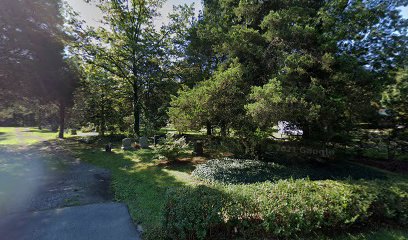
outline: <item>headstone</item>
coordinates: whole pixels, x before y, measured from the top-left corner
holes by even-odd
[[[158,135],[154,135],[154,139],[153,137],[154,142],[154,146],[156,146],[159,142],[159,136]]]
[[[122,150],[130,150],[134,149],[132,147],[132,139],[130,138],[124,138],[122,141]]]
[[[112,143],[109,143],[105,145],[105,151],[107,152],[111,152],[112,150]]]
[[[198,156],[202,156],[203,154],[203,142],[201,141],[196,141],[194,145],[194,154]]]
[[[143,137],[145,136],[141,137],[140,136],[139,141],[140,147],[144,149],[147,148],[149,148],[149,145],[147,137]]]
[[[160,139],[164,138],[167,136],[165,135],[154,135],[154,144],[155,146],[160,143]]]
[[[57,132],[58,130],[58,125],[52,125],[51,128],[52,133],[53,132]]]

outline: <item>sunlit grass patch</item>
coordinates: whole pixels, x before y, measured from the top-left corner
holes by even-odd
[[[18,144],[18,143],[15,132],[15,128],[4,127],[0,127],[0,145],[13,145]]]
[[[14,127],[0,127],[0,145],[30,145],[38,143],[44,141],[54,139],[57,137],[58,133],[47,130],[46,129],[40,130],[36,128]]]
[[[129,206],[129,211],[135,223],[141,224],[145,231],[146,238],[154,238],[161,235],[161,228],[163,220],[162,213],[163,211],[166,191],[170,187],[191,186],[198,181],[190,176],[191,169],[186,167],[182,164],[162,164],[162,162],[156,159],[156,155],[154,151],[150,149],[143,149],[136,151],[123,151],[115,148],[112,153],[104,152],[102,148],[90,148],[89,145],[83,145],[73,141],[66,141],[66,144],[74,151],[75,155],[87,162],[109,169],[112,173],[112,186],[117,200],[125,202]]]

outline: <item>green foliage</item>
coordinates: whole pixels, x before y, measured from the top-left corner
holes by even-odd
[[[281,180],[274,184],[269,182],[246,185],[216,185],[211,187],[201,186],[194,188],[181,188],[169,190],[167,194],[165,213],[165,228],[167,236],[173,239],[218,239],[233,238],[253,239],[277,237],[284,238],[304,238],[309,234],[321,231],[331,231],[344,229],[378,220],[382,222],[386,219],[405,224],[407,211],[406,204],[408,200],[406,185],[391,184],[394,191],[388,191],[383,182],[349,182],[294,180]]]
[[[334,238],[326,238],[322,237],[316,239],[323,240],[335,239],[338,240],[404,240],[408,239],[408,233],[406,230],[400,229],[395,229],[383,228],[379,230],[374,226],[371,231],[365,231],[361,233],[355,234],[346,234],[345,236],[341,236]]]
[[[101,27],[97,29],[89,28],[85,29],[77,19],[71,17],[70,34],[75,40],[70,49],[83,63],[92,65],[97,72],[102,72],[105,77],[99,78],[100,84],[105,80],[107,85],[113,85],[109,92],[115,98],[109,100],[121,99],[120,109],[133,117],[133,133],[140,136],[142,123],[147,128],[154,128],[158,128],[166,122],[166,107],[170,99],[170,94],[176,91],[175,85],[177,85],[176,79],[169,73],[174,61],[172,57],[177,59],[177,43],[183,40],[182,36],[186,29],[190,25],[188,19],[191,15],[191,7],[186,6],[177,8],[178,12],[173,12],[170,17],[170,23],[157,30],[154,25],[154,18],[159,15],[158,11],[163,4],[163,0],[148,0],[144,1],[130,0],[115,0],[111,1],[99,1],[98,6],[104,14],[104,20],[107,28]],[[100,98],[97,104],[100,109],[108,99]],[[85,75],[92,78],[96,73],[90,72]],[[115,118],[118,125],[123,117]],[[114,84],[109,83],[114,79]],[[150,129],[144,130],[150,133]]]
[[[314,180],[339,179],[382,179],[386,178],[385,174],[379,171],[357,165],[353,165],[349,163],[341,163],[341,162],[322,164],[301,163],[293,164],[278,163],[270,162],[265,162],[254,160],[235,159],[226,158],[222,159],[216,159],[210,160],[203,164],[198,165],[192,173],[193,176],[206,181],[214,182],[218,182],[230,184],[251,183],[269,181],[276,181],[290,178],[297,179],[308,178]]]
[[[92,132],[95,131],[95,125],[91,123],[87,123],[87,124],[81,127],[81,132],[86,133]]]
[[[188,147],[185,137],[175,138],[175,134],[173,133],[168,133],[165,138],[161,140],[160,145],[156,146],[155,150],[158,155],[167,159],[168,160],[173,161],[177,160],[177,156],[178,158],[182,152],[183,153]]]
[[[396,74],[394,84],[389,85],[383,94],[382,101],[383,104],[392,111],[395,119],[401,123],[407,122],[408,118],[408,101],[406,96],[408,96],[408,67],[400,69]]]
[[[351,223],[342,223],[341,220],[350,220],[358,214],[363,214],[354,221],[364,221],[366,214],[383,222],[382,211],[375,209],[389,209],[387,220],[393,221],[402,216],[406,215],[406,194],[408,187],[406,183],[397,179],[376,182],[368,181],[347,182],[296,180],[278,181],[279,186],[275,187],[273,183],[261,183],[246,185],[212,185],[195,187],[198,182],[189,174],[191,169],[186,169],[184,165],[160,165],[153,160],[156,155],[154,151],[147,149],[136,151],[126,152],[115,149],[108,154],[102,150],[103,145],[97,146],[82,145],[74,141],[69,140],[62,142],[64,148],[69,149],[84,161],[109,169],[112,173],[112,187],[117,200],[125,202],[134,221],[142,226],[144,230],[143,239],[165,239],[164,230],[170,239],[196,239],[198,235],[213,239],[255,239],[270,238],[271,233],[264,230],[273,221],[272,216],[278,216],[282,219],[277,226],[273,225],[271,229],[281,229],[279,237],[294,231],[304,231],[295,226],[305,227],[310,225],[309,219],[317,222],[323,230],[345,232],[345,229],[335,229],[336,226],[355,226]],[[333,227],[318,221],[323,211],[328,213],[324,216],[329,222],[339,224]],[[376,202],[368,211],[366,207],[373,198]],[[304,239],[307,235],[300,232],[294,233]],[[262,223],[264,216],[269,216],[269,222]],[[319,231],[312,225],[312,229],[304,232]],[[363,235],[353,233],[350,238]],[[323,237],[319,232],[311,237],[316,236]],[[367,238],[355,238],[358,239],[371,239],[369,234]],[[371,225],[371,222],[365,221],[361,224],[367,223]],[[370,214],[377,211],[381,214]],[[286,222],[293,225],[285,226]],[[165,193],[170,186],[170,192]],[[368,199],[366,202],[360,199]]]
[[[219,190],[210,188],[203,186],[199,186],[193,189],[187,188],[180,188],[168,190],[166,195],[165,216],[164,228],[168,237],[172,239],[205,239],[208,233],[217,229],[218,226],[223,224],[223,220],[222,211],[224,207],[228,202]],[[199,203],[197,198],[202,199],[204,204]]]
[[[187,75],[194,79],[187,79],[190,89],[181,91],[178,97],[173,99],[170,114],[171,121],[181,130],[206,126],[216,126],[230,128],[245,135],[258,127],[264,130],[277,124],[277,121],[288,121],[303,129],[305,138],[312,137],[328,140],[362,120],[373,121],[372,116],[376,115],[374,106],[389,79],[387,74],[402,63],[405,53],[407,21],[398,14],[398,7],[403,3],[399,1],[353,1],[347,2],[339,0],[331,1],[240,1],[219,0],[205,2],[203,15],[194,26],[190,34],[191,42],[187,47],[187,56],[193,73]],[[211,71],[216,66],[225,66],[231,62],[238,62],[240,67],[240,78],[243,83],[238,86],[241,90],[238,95],[232,86],[229,92],[204,89],[211,82],[225,74],[220,71]],[[234,98],[235,106],[224,104],[228,98]],[[246,113],[251,119],[242,120]],[[220,101],[210,102],[211,97]],[[220,111],[225,106],[226,112]],[[229,121],[223,122],[226,116]]]
[[[126,124],[124,119],[128,116],[131,109],[124,104],[124,96],[118,97],[117,94],[117,86],[120,82],[105,70],[89,64],[82,63],[82,73],[83,77],[81,81],[81,86],[76,91],[74,97],[75,104],[72,111],[70,124],[76,126],[84,126],[90,123],[97,127],[101,135],[104,135],[106,131],[111,130],[113,133],[117,126],[121,129],[125,129]]]
[[[177,130],[182,131],[189,129],[200,129],[210,123],[213,125],[218,126],[225,130],[230,127],[238,125],[244,116],[243,107],[245,100],[245,85],[242,79],[242,67],[236,60],[225,69],[221,67],[214,73],[213,77],[200,83],[197,87],[190,89],[184,89],[178,92],[178,97],[173,97],[169,111],[170,120],[174,125]]]

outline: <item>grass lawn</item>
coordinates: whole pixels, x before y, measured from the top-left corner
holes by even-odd
[[[39,130],[38,128],[26,127],[0,127],[0,145],[28,145],[35,144],[40,142],[57,138],[58,133],[45,129]],[[65,134],[67,138],[71,135]]]
[[[4,127],[0,127],[0,145],[5,145],[18,144],[17,138],[16,135],[16,129],[14,128]]]
[[[195,169],[195,164],[190,161],[185,161],[175,164],[170,164],[157,160],[153,150],[123,151],[117,148],[111,153],[104,152],[102,146],[91,145],[80,143],[77,141],[69,140],[65,141],[66,149],[71,149],[75,155],[88,162],[111,170],[113,178],[112,184],[116,200],[125,202],[128,205],[130,213],[135,223],[140,224],[144,228],[144,239],[157,239],[161,237],[161,228],[163,221],[163,217],[162,213],[165,201],[165,196],[166,190],[170,187],[188,186],[193,187],[198,184],[204,184],[191,176],[191,172]],[[390,230],[385,229],[381,230],[375,229],[375,231],[371,231],[355,234],[343,235],[337,239],[342,240],[383,239],[408,239],[408,231]]]
[[[65,143],[69,149],[73,150],[75,154],[83,160],[88,162],[111,170],[113,177],[113,187],[116,199],[125,202],[128,206],[132,217],[135,222],[142,225],[147,238],[155,238],[160,231],[160,227],[162,222],[162,212],[164,204],[164,196],[168,187],[176,187],[196,184],[197,180],[193,179],[190,174],[194,168],[190,163],[173,165],[164,163],[155,159],[155,154],[152,150],[124,151],[115,148],[112,153],[105,153],[102,148],[92,148],[88,145],[80,144],[74,141],[66,141]]]

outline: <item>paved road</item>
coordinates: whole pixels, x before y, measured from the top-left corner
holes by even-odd
[[[11,145],[7,146],[0,146],[0,240],[23,240],[27,239],[49,240],[72,239],[76,240],[131,239],[140,239],[139,235],[134,226],[125,205],[113,202],[110,187],[110,174],[107,170],[82,162],[72,156],[59,145],[57,141],[52,142],[45,142],[27,147]]]
[[[37,212],[13,214],[0,219],[0,239],[21,240],[115,240],[132,240],[139,239],[138,234],[130,218],[127,208],[124,204],[114,203],[105,203],[101,204],[96,204],[48,210]]]

